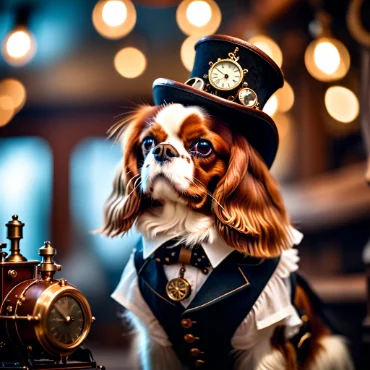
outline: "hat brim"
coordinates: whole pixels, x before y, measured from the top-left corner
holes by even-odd
[[[269,169],[273,162],[277,152],[279,140],[278,133],[275,123],[270,116],[260,110],[243,106],[242,105],[192,87],[188,85],[167,79],[159,78],[154,81],[153,86],[153,93],[154,103],[158,105],[166,103],[180,103],[186,106],[199,106],[204,108],[210,116],[213,116],[227,124],[231,129],[239,132],[246,137],[248,141],[260,155]]]

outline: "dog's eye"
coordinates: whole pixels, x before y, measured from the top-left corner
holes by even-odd
[[[149,151],[156,146],[156,142],[154,138],[150,137],[145,137],[142,143],[142,146],[145,151]]]
[[[198,140],[200,141],[196,142],[190,150],[192,153],[198,156],[203,157],[208,157],[213,151],[213,149],[211,143],[206,140]]]

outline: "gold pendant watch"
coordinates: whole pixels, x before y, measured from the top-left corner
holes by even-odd
[[[189,297],[191,292],[191,286],[189,282],[185,279],[184,280],[184,275],[186,270],[184,265],[183,263],[181,269],[180,267],[179,276],[175,278],[174,278],[169,281],[168,282],[166,286],[166,292],[169,298],[174,301],[181,301]]]

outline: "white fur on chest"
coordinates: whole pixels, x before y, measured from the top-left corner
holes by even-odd
[[[165,234],[172,238],[179,237],[184,244],[191,246],[206,241],[212,243],[217,236],[216,231],[213,226],[214,224],[213,218],[190,210],[186,205],[176,202],[166,201],[164,205],[160,207],[151,209],[146,212],[138,218],[137,227],[141,234],[149,239],[153,239],[161,234]]]

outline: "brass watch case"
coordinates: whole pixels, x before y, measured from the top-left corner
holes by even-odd
[[[177,277],[172,279],[166,284],[166,292],[169,298],[174,301],[181,301],[189,297],[191,293],[191,286],[188,281],[181,277]]]
[[[208,79],[211,86],[217,90],[224,91],[230,91],[234,90],[240,86],[240,85],[243,81],[244,77],[244,73],[242,67],[235,61],[231,59],[227,58],[228,59],[220,59],[211,66],[208,73]],[[213,82],[212,76],[213,70],[220,64],[224,62],[226,62],[234,64],[238,69],[240,73],[240,77],[238,83],[232,87],[230,88],[222,88],[217,85]]]
[[[237,95],[236,93],[237,98],[242,105],[251,108],[258,108],[259,104],[258,99],[256,92],[252,89],[248,87],[243,87],[238,90]],[[254,97],[253,103],[254,104],[250,105],[245,104],[241,98],[241,93],[244,91],[249,91],[253,93]]]

